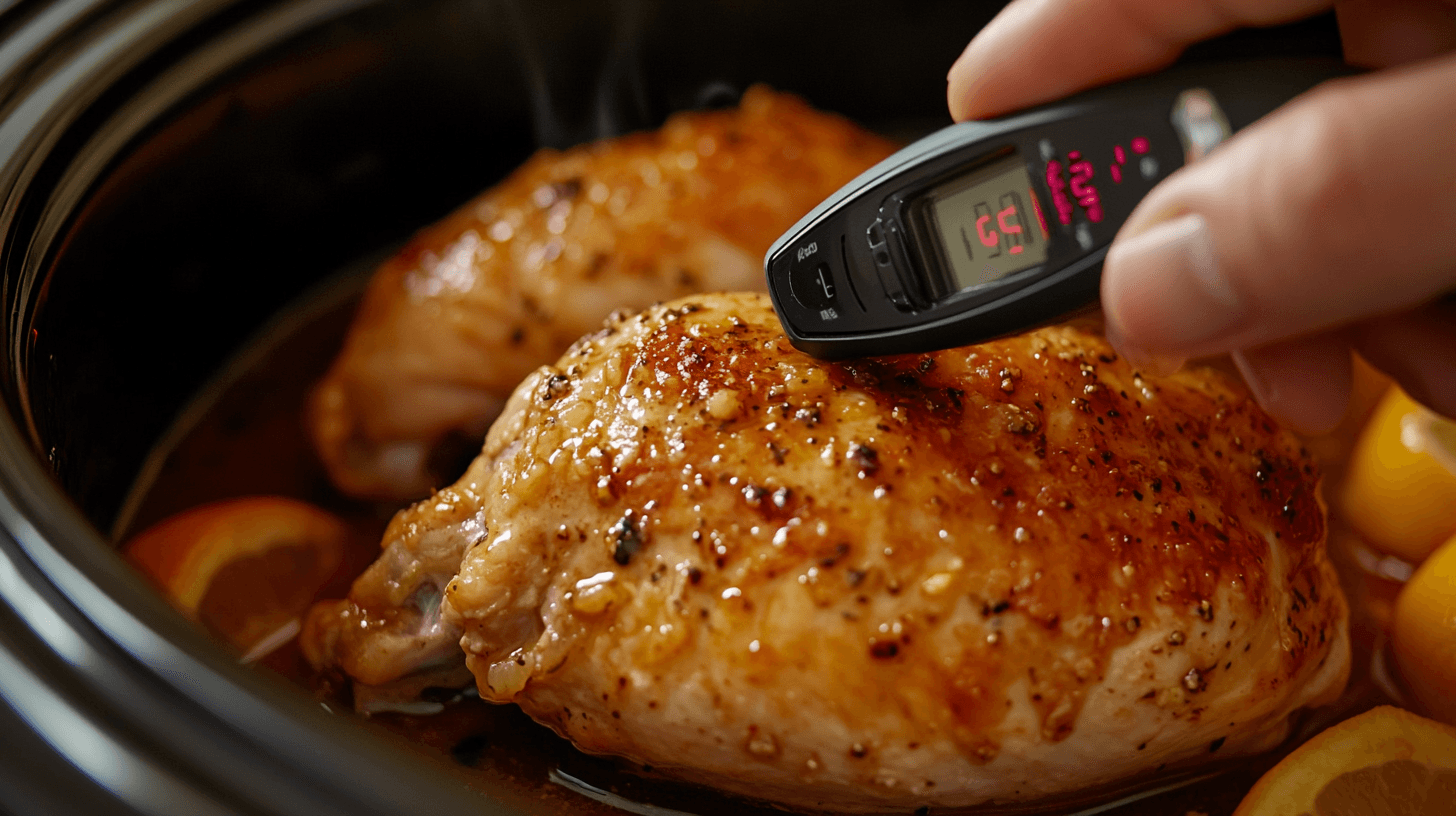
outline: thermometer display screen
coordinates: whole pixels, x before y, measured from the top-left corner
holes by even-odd
[[[1024,163],[1016,153],[937,186],[927,193],[925,211],[957,288],[963,290],[989,283],[1046,261],[1048,233]]]

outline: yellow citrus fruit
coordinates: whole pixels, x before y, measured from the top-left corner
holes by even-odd
[[[1456,725],[1456,537],[1452,537],[1421,565],[1402,589],[1396,601],[1392,630],[1392,649],[1406,686],[1421,708],[1440,720]]]
[[[1413,563],[1420,563],[1436,546],[1456,532],[1456,423],[1438,416],[1413,401],[1398,388],[1390,388],[1376,409],[1355,447],[1337,503],[1342,514],[1371,545]]]
[[[1432,816],[1456,812],[1456,729],[1390,706],[1381,706],[1341,722],[1318,734],[1267,772],[1243,800],[1233,816]]]
[[[349,533],[346,524],[331,514],[304,503],[280,497],[248,497],[204,505],[173,516],[144,531],[127,544],[125,553],[163,592],[178,609],[239,648],[249,648],[299,617],[341,563]]]

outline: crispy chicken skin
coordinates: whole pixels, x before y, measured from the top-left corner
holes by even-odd
[[[417,499],[459,474],[433,472],[431,453],[455,438],[477,443],[513,388],[536,367],[552,361],[617,307],[636,308],[693,292],[763,288],[762,259],[771,242],[816,204],[891,151],[894,146],[836,116],[815,111],[796,98],[757,87],[748,90],[737,110],[678,114],[658,130],[557,152],[543,149],[502,183],[419,235],[377,271],[341,353],[312,397],[309,422],[316,446],[335,484],[345,493],[368,498]]]
[[[1139,377],[1090,325],[1068,325],[948,352],[828,365],[790,348],[764,295],[700,295],[617,318],[523,382],[464,478],[397,518],[380,565],[356,584],[354,600],[321,609],[309,622],[310,657],[373,683],[398,682],[410,655],[459,642],[484,698],[515,703],[589,752],[621,755],[669,774],[787,805],[845,812],[1029,801],[1126,781],[1157,769],[1269,749],[1285,736],[1292,711],[1331,700],[1342,689],[1350,667],[1345,603],[1324,551],[1325,517],[1311,460],[1235,383],[1207,368],[1161,378]],[[370,639],[390,625],[379,587],[410,598],[424,575],[445,593],[434,637],[393,635],[393,651],[371,652]],[[447,541],[462,555],[453,581],[448,573]]]

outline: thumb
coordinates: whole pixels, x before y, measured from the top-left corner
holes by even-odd
[[[1456,287],[1456,54],[1408,67],[1329,83],[1305,95],[1243,131],[1198,164],[1181,169],[1152,191],[1124,225],[1105,260],[1102,293],[1110,338],[1133,361],[1194,357],[1265,345],[1417,305]]]

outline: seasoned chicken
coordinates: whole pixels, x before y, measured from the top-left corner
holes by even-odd
[[[1336,697],[1350,668],[1345,603],[1324,551],[1325,517],[1309,457],[1235,384],[1213,370],[1195,369],[1164,378],[1138,376],[1089,325],[1069,325],[941,353],[825,365],[791,349],[763,295],[695,296],[615,319],[523,382],[461,481],[400,515],[387,534],[385,554],[346,601],[316,610],[305,632],[309,656],[372,684],[420,684],[409,671],[459,672],[444,654],[458,641],[483,698],[517,704],[588,752],[621,755],[665,773],[781,804],[845,812],[1023,802],[1106,786],[1203,761],[1267,750],[1285,737],[1290,713]]]
[[[335,484],[347,494],[372,498],[416,499],[459,475],[437,453],[468,442],[471,453],[513,388],[536,367],[550,362],[618,307],[636,308],[693,292],[763,288],[762,259],[770,244],[809,209],[894,149],[893,145],[837,117],[814,111],[796,98],[753,87],[737,110],[678,114],[660,130],[557,152],[544,149],[502,183],[419,235],[376,273],[338,359],[312,397],[310,425],[315,444]]]

